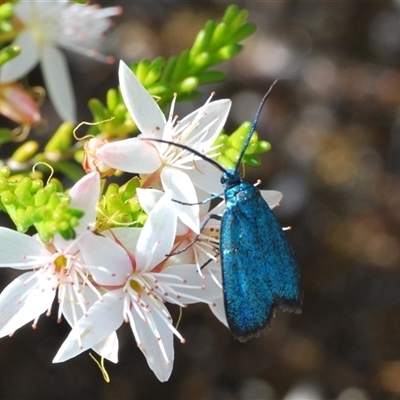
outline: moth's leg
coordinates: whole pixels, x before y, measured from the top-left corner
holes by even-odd
[[[222,216],[215,214],[210,214],[203,220],[200,226],[200,231],[193,240],[193,241],[186,246],[184,248],[172,253],[166,255],[167,257],[183,253],[185,251],[193,245],[198,239],[202,231],[207,224],[210,220],[211,219],[219,220],[220,221],[222,220]]]
[[[200,268],[202,270],[204,268],[213,261],[214,261],[214,258],[211,258],[203,264]],[[215,254],[215,258],[219,256],[220,254],[220,252],[219,252]]]

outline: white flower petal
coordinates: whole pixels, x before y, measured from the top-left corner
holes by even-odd
[[[165,193],[161,191],[156,189],[147,189],[137,188],[136,193],[138,197],[139,201],[139,202],[143,210],[146,214],[150,214],[150,213],[157,203],[162,197]]]
[[[227,99],[224,99],[211,102],[188,115],[179,122],[180,127],[188,123],[193,126],[193,121],[195,121],[195,127],[185,139],[185,144],[192,148],[201,152],[209,151],[209,149],[215,141],[218,135],[225,123],[231,106],[231,101]],[[171,140],[171,138],[166,138],[166,140]]]
[[[160,275],[159,279],[160,283],[169,283],[173,288],[173,284],[178,282],[172,276],[177,276],[184,280],[184,284],[180,284],[178,291],[179,291],[179,302],[186,304],[191,304],[201,302],[208,303],[213,302],[217,299],[221,298],[223,294],[221,287],[219,287],[208,273],[204,274],[204,279],[199,275],[196,264],[183,264],[181,265],[173,265],[163,270],[161,274],[165,273],[171,277]]]
[[[0,227],[0,267],[10,267],[18,269],[31,269],[36,266],[40,265],[40,261],[34,263],[33,257],[50,257],[51,255],[39,241],[32,237],[4,227]]]
[[[27,1],[29,2],[17,2],[14,7],[14,11],[15,15],[16,16],[23,22],[26,24],[32,19],[33,11],[34,13],[34,8],[32,2]]]
[[[162,164],[157,148],[149,142],[135,138],[108,143],[97,150],[96,155],[103,162],[112,167],[126,172],[147,174],[156,171]]]
[[[27,272],[18,277],[7,286],[0,295],[0,338],[11,334],[24,325],[40,316],[45,311],[50,309],[56,293],[55,289],[57,285],[55,280],[49,279],[45,272],[41,273],[35,272]]]
[[[119,75],[120,89],[126,106],[130,114],[144,137],[153,138],[160,138],[166,122],[165,117],[157,104],[148,92],[139,81],[127,65],[121,60],[119,67]]]
[[[190,228],[179,219],[177,221],[176,236],[184,236],[188,234],[191,230]]]
[[[220,322],[224,324],[229,329],[226,317],[226,315],[224,303],[224,300],[221,296],[221,298],[215,300],[213,305],[210,305],[210,309]]]
[[[23,20],[26,24],[33,21],[35,18],[42,22],[48,18],[53,19],[56,12],[64,7],[64,5],[69,1],[65,0],[60,0],[49,2],[40,2],[33,0],[19,1],[15,6],[15,12],[17,16]],[[34,25],[36,28],[37,21],[35,21]]]
[[[81,256],[88,269],[97,283],[101,285],[121,285],[125,282],[127,277],[132,271],[133,267],[129,256],[122,246],[118,244],[113,240],[90,232],[83,234],[78,243]]]
[[[186,173],[176,168],[170,167],[164,167],[161,173],[161,179],[164,188],[171,190],[172,196],[173,199],[192,204],[198,202],[196,192],[192,182]],[[199,233],[199,205],[184,205],[174,202],[177,213],[182,222],[191,228],[194,232]]]
[[[149,322],[145,322],[134,313],[134,323],[141,343],[138,346],[145,356],[149,366],[153,371],[158,379],[162,382],[164,382],[168,380],[172,372],[174,357],[173,334],[166,324],[165,319],[160,316],[153,307],[151,311],[151,315],[154,325],[156,326],[159,333],[159,338],[155,337],[152,327]],[[168,362],[166,360],[160,348],[160,343],[164,347]],[[149,298],[147,304],[152,304],[151,298],[150,300]],[[164,307],[165,311],[168,313],[167,309]]]
[[[171,252],[172,246],[175,239],[176,227],[177,219],[174,206],[170,196],[167,192],[160,200],[153,209],[148,218],[144,226],[136,247],[136,259],[138,271],[149,271],[165,259],[167,254]]]
[[[89,310],[87,316],[82,317],[73,328],[54,358],[52,363],[62,362],[74,357],[86,350],[93,347],[106,339],[111,334],[118,329],[123,322],[123,302],[124,294],[122,289],[111,291],[105,294],[102,299],[96,302]],[[80,340],[81,346],[79,345]]]
[[[190,228],[179,219],[178,218],[177,225],[176,236],[186,236],[190,233]],[[203,191],[201,189],[195,188],[198,201],[199,202],[210,197],[210,194]],[[199,213],[200,217],[206,215],[208,211],[210,206],[210,202],[207,202],[203,204],[199,204]],[[188,245],[191,242],[187,242]]]
[[[130,254],[135,254],[137,243],[141,233],[142,228],[129,227],[117,227],[101,232],[102,235],[116,241],[123,246],[124,249]]]
[[[201,202],[205,200],[210,198],[210,196],[209,192],[206,192],[199,188],[194,188],[196,189],[196,193],[198,200],[198,202]],[[204,217],[208,212],[210,208],[210,202],[208,201],[204,203],[199,205],[199,213],[200,217]]]
[[[42,46],[41,53],[41,64],[43,71],[43,75],[47,91],[54,107],[62,120],[74,122],[76,121],[76,109],[75,100],[72,83],[70,76],[66,59],[60,50],[50,45]]]
[[[278,205],[282,199],[283,198],[283,194],[281,192],[272,190],[261,190],[261,195],[267,203],[270,208],[272,209]]]
[[[59,307],[62,307],[62,314],[68,323],[72,328],[84,314],[84,312],[80,304],[77,291],[73,290],[66,290]],[[85,306],[86,308],[85,313],[98,299],[99,301],[99,296],[91,287],[86,285],[82,291],[84,295]],[[60,287],[58,291],[62,290]]]
[[[187,170],[187,174],[190,178],[195,186],[208,193],[215,194],[220,194],[225,192],[221,183],[221,178],[222,172],[208,162],[204,160],[200,160],[195,162],[195,168]]]
[[[96,220],[96,206],[100,196],[100,177],[97,172],[93,172],[86,175],[77,182],[71,189],[69,193],[71,200],[70,207],[82,210],[84,211],[84,215],[80,220],[79,226],[75,230],[77,234],[85,231],[88,227],[93,228]]]
[[[108,336],[108,337],[92,347],[92,349],[98,353],[102,357],[114,363],[118,363],[118,355],[119,345],[118,338],[116,332],[114,332]]]
[[[13,44],[21,47],[21,54],[3,65],[0,70],[0,78],[2,83],[17,81],[26,75],[30,70],[34,68],[39,61],[39,51],[37,42],[34,39],[31,31],[25,30],[17,37]]]

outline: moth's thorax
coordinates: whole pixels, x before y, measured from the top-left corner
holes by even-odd
[[[242,182],[241,178],[237,170],[235,169],[231,169],[224,172],[223,173],[221,177],[221,183],[226,191],[228,189],[238,185]]]
[[[238,204],[245,206],[249,201],[253,203],[255,196],[260,195],[259,189],[253,185],[248,182],[243,182],[243,181],[238,184],[228,188],[225,191],[225,200],[228,207],[232,207]]]

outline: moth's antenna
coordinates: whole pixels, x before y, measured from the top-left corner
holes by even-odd
[[[185,145],[178,143],[160,139],[150,138],[143,138],[142,140],[159,142],[168,144],[181,148],[190,152],[196,155],[204,160],[209,162],[210,163],[222,172],[226,172],[226,171],[219,163],[203,154]]]
[[[265,102],[269,96],[272,90],[272,89],[279,79],[278,77],[272,84],[267,92],[262,99],[254,118],[253,122],[242,149],[236,164],[235,166],[235,170],[238,171],[239,166],[242,160],[244,154],[248,146],[252,136],[255,130],[260,114]]]

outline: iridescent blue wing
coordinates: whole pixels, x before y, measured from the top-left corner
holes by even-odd
[[[226,314],[229,327],[236,338],[243,341],[255,336],[266,327],[276,307],[289,311],[297,312],[301,310],[300,272],[292,250],[278,222],[257,188],[245,181],[226,191],[226,209],[221,222],[221,238],[220,243],[223,283]]]

